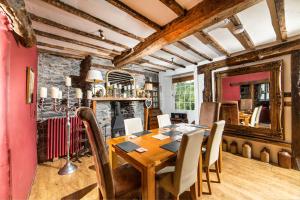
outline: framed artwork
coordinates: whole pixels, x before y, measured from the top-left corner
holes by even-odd
[[[34,85],[35,75],[31,67],[27,67],[26,70],[26,103],[31,104],[29,103],[33,103],[33,99]]]

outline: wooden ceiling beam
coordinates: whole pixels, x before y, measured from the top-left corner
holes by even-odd
[[[144,23],[152,28],[156,30],[161,30],[161,26],[147,18],[134,10],[122,2],[118,0],[105,0],[114,6],[125,12],[133,17],[138,20]]]
[[[139,41],[144,41],[144,39],[143,38],[133,34],[129,32],[119,28],[102,20],[87,13],[74,7],[62,2],[58,0],[41,0],[47,3],[60,9],[82,18],[104,27],[111,30],[123,35]]]
[[[120,47],[126,49],[130,49],[130,47],[107,39],[103,39],[99,36],[76,29],[63,25],[45,18],[40,17],[35,15],[35,14],[30,13],[30,18],[34,21],[57,28],[76,34],[93,39],[106,43],[112,45]]]
[[[197,31],[207,27],[227,18],[263,0],[203,0],[195,6],[186,12],[186,14],[174,20],[163,28],[162,30],[155,33],[146,38],[145,41],[140,43],[134,47],[133,52],[127,52],[123,53],[119,56],[115,56],[114,62],[115,66],[121,67],[133,61],[141,58],[151,54],[167,45],[175,42],[196,32]]]
[[[230,53],[226,50],[212,37],[208,34],[202,31],[197,31],[199,32],[194,33],[194,36],[203,43],[207,45],[210,45],[216,50],[220,53],[229,57],[230,55]]]
[[[45,43],[43,42],[39,42],[38,40],[37,45],[40,46],[47,47],[56,49],[61,50],[65,50],[80,53],[78,54],[82,53],[81,54],[83,53],[85,56],[90,55],[96,57],[98,57],[104,59],[112,60],[114,58],[107,56],[103,55],[90,52],[86,51],[83,51],[71,48],[61,46],[52,44]]]
[[[255,49],[255,46],[247,31],[244,28],[244,31],[238,34],[234,34],[234,30],[235,31],[237,27],[241,26],[242,28],[242,24],[239,19],[237,15],[232,15],[234,16],[229,17],[230,23],[228,24],[228,28],[231,32],[239,41],[246,50],[253,49]]]
[[[34,30],[36,34],[41,36],[53,39],[70,43],[76,44],[78,45],[87,47],[91,48],[96,49],[101,52],[111,54],[109,55],[115,56],[119,54],[120,52],[113,50],[112,50],[102,47],[92,44],[80,41],[65,37],[49,33],[38,30],[34,29],[36,30]]]
[[[168,63],[172,65],[174,65],[178,67],[185,68],[185,66],[180,64],[173,61],[171,61],[161,57],[153,55],[148,55],[151,57],[164,62]]]
[[[245,53],[230,57],[224,60],[222,60],[210,63],[204,65],[198,66],[198,72],[205,70],[214,70],[222,67],[229,66],[235,66],[237,65],[249,63],[257,61],[276,57],[284,55],[300,50],[300,40],[299,38],[294,40],[285,42],[271,46]]]
[[[161,2],[174,12],[179,16],[181,16],[185,14],[186,10],[179,5],[175,0],[160,0],[160,2]]]
[[[195,62],[178,54],[169,50],[165,48],[162,48],[161,51],[162,51],[169,54],[177,57],[191,64],[196,65],[197,65],[197,62]]]
[[[164,69],[175,70],[175,69],[171,67],[158,64],[157,64],[145,59],[143,59],[142,62],[146,64],[153,65],[151,66],[156,66]]]
[[[203,53],[198,51],[198,50],[195,49],[190,45],[185,42],[181,41],[177,41],[177,43],[178,43],[184,47],[184,48],[188,49],[199,56],[207,60],[212,61],[213,59],[207,55]]]
[[[76,55],[77,54],[64,53],[51,50],[40,48],[38,48],[38,52],[41,53],[47,53],[53,55],[62,57],[67,58],[71,58],[83,60],[85,57],[86,56]]]
[[[287,39],[287,33],[285,19],[285,15],[284,0],[267,0],[267,2],[269,9],[272,21],[272,23],[274,30],[276,34],[277,40],[284,41],[288,40]]]

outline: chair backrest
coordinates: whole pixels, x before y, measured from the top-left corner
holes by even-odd
[[[201,131],[198,131],[186,134],[183,135],[180,146],[178,152],[176,163],[174,178],[173,181],[174,187],[177,193],[180,194],[185,191],[189,188],[196,182],[197,176],[197,171],[200,153],[201,153],[201,147],[203,139],[203,132]]]
[[[98,124],[92,109],[86,107],[82,107],[77,110],[77,115],[83,122],[85,126],[92,151],[96,170],[98,185],[102,195],[103,195],[104,199],[115,199],[115,191],[112,172],[108,157],[108,154],[105,145],[102,133],[98,126]]]
[[[140,132],[144,131],[143,130],[143,126],[141,118],[132,118],[128,119],[125,119],[124,121],[125,129],[125,133],[126,135],[135,133]]]
[[[255,107],[253,113],[252,113],[250,122],[249,126],[250,126],[254,127],[256,122],[256,119],[258,111],[258,107]]]
[[[223,120],[214,123],[211,131],[209,136],[206,148],[205,161],[205,166],[209,166],[214,163],[218,160],[219,156],[220,145],[222,141],[222,137],[225,124],[225,121]]]
[[[230,101],[226,102],[222,102],[221,105],[220,111],[220,115],[219,119],[221,120],[225,120],[227,124],[232,124],[239,125],[239,113],[238,102],[236,101]]]
[[[164,115],[159,115],[157,116],[159,128],[160,128],[171,125],[171,122],[169,114],[162,114]]]
[[[251,99],[240,99],[240,110],[246,111],[248,110],[252,110],[253,104],[253,100]]]
[[[258,109],[255,121],[255,124],[259,124],[261,114],[262,110],[262,106],[259,106]]]
[[[202,102],[200,110],[200,115],[199,124],[205,126],[211,127],[213,123],[219,120],[220,107],[220,103],[216,102]]]

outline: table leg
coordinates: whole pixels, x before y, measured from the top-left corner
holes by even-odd
[[[202,167],[202,146],[201,148],[201,152],[199,157],[198,170],[198,176],[197,174],[198,178],[197,184],[198,190],[197,190],[198,192],[198,197],[201,197],[202,195],[203,187],[202,189],[203,184],[202,169],[203,165]]]
[[[155,186],[155,167],[147,167],[149,168],[144,168],[142,174],[142,199],[145,200],[151,200],[155,199],[155,193],[156,195]]]

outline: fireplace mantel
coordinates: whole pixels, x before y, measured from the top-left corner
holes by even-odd
[[[91,100],[93,101],[144,101],[148,98],[130,98],[114,97],[96,97]]]

